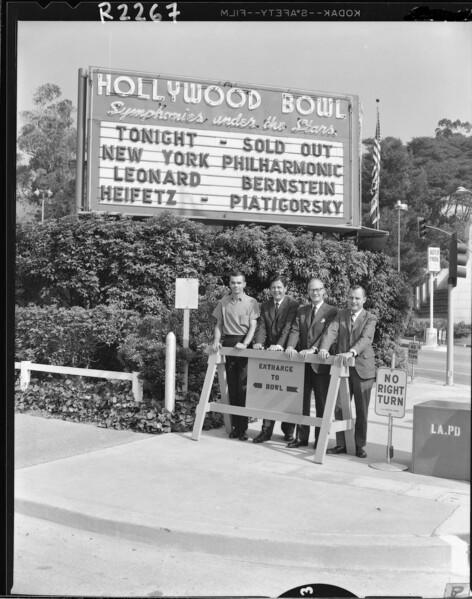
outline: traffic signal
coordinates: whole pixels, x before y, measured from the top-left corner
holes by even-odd
[[[449,248],[449,275],[448,282],[455,287],[457,283],[457,278],[466,278],[467,274],[468,248],[467,244],[457,240],[457,233],[455,233],[451,236]]]
[[[426,223],[425,218],[421,217],[417,217],[417,224],[418,236],[422,239],[424,239],[426,235],[426,230],[427,226]]]

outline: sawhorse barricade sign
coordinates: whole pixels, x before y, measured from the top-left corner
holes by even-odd
[[[322,464],[326,451],[330,432],[345,431],[347,453],[355,456],[354,421],[352,417],[348,378],[349,366],[354,366],[354,358],[349,358],[344,364],[341,358],[331,356],[324,360],[314,354],[290,358],[283,352],[264,350],[222,348],[219,352],[209,354],[208,366],[196,414],[192,435],[192,439],[199,440],[206,412],[219,412],[223,414],[227,432],[231,431],[230,414],[257,418],[261,418],[320,427],[320,432],[314,462]],[[330,365],[330,381],[323,418],[302,415],[305,363]],[[225,356],[248,357],[248,372],[246,402],[246,407],[229,405],[225,366]],[[210,401],[210,395],[216,373],[218,377],[221,401]],[[333,420],[337,399],[342,410],[342,420]]]

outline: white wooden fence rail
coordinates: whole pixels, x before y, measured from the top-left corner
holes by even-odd
[[[133,372],[129,373],[125,372],[98,370],[85,368],[81,368],[51,365],[33,363],[29,361],[24,361],[20,362],[15,362],[15,368],[20,370],[20,387],[22,391],[26,390],[30,382],[30,375],[31,371],[37,371],[54,373],[68,375],[92,377],[93,378],[102,378],[110,380],[132,380],[132,390],[134,398],[138,402],[142,402],[143,387],[142,382],[139,378],[139,372]]]

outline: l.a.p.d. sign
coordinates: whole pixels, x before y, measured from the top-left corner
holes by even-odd
[[[379,368],[377,372],[376,385],[376,391],[375,412],[377,415],[390,416],[399,418],[403,418],[405,414],[407,377],[407,372],[399,369]]]

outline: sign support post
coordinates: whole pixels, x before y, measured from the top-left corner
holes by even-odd
[[[183,340],[182,345],[184,349],[188,349],[189,347],[190,316],[190,310],[186,307],[183,311]],[[183,373],[183,377],[182,390],[184,395],[188,392],[188,360],[185,360],[184,364]]]
[[[440,272],[440,247],[428,247],[428,260],[429,282],[430,312],[430,327],[426,329],[425,340],[425,345],[429,347],[437,347],[437,330],[434,326],[434,273]]]
[[[447,342],[447,359],[446,382],[446,386],[452,386],[454,383],[454,357],[453,353],[454,349],[454,316],[453,295],[454,287],[449,281],[448,286],[448,311],[447,334],[446,338]]]
[[[406,465],[393,462],[391,460],[394,454],[393,440],[393,416],[403,418],[405,413],[407,374],[404,370],[395,369],[395,354],[393,354],[391,368],[379,368],[377,372],[375,414],[388,416],[388,435],[386,453],[386,462],[371,463],[369,466],[375,469],[386,471],[403,471],[409,469]]]

